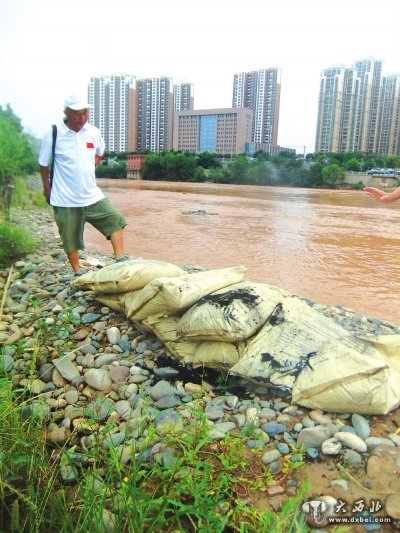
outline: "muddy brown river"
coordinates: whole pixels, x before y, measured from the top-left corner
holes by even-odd
[[[247,267],[247,275],[251,281],[272,284],[286,289],[299,296],[310,298],[320,303],[338,304],[369,316],[400,323],[400,202],[386,205],[380,204],[359,191],[333,191],[309,189],[229,185],[101,179],[98,183],[106,195],[123,213],[128,222],[125,232],[125,248],[128,255],[165,261],[178,265],[189,264],[207,268],[219,268],[240,265]],[[88,225],[85,234],[87,252],[112,252],[109,243]]]

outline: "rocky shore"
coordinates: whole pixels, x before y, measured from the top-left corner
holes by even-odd
[[[3,367],[15,387],[25,387],[32,399],[23,409],[23,417],[39,416],[47,421],[47,440],[51,446],[69,447],[71,464],[59,466],[60,480],[66,483],[80,483],[74,463],[82,465],[86,460],[86,452],[99,442],[91,432],[88,418],[99,426],[112,423],[113,429],[103,434],[102,447],[117,449],[122,465],[129,461],[132,441],[139,451],[151,422],[155,425],[158,440],[144,453],[167,463],[173,462],[177,451],[163,445],[163,435],[188,424],[195,410],[201,410],[207,419],[209,437],[218,442],[228,434],[240,436],[244,447],[259,450],[259,463],[268,467],[278,480],[264,491],[258,505],[265,509],[280,510],[286,499],[292,497],[305,478],[312,479],[308,497],[328,496],[351,506],[357,500],[365,500],[365,507],[359,511],[371,517],[371,501],[379,501],[382,506],[376,516],[391,518],[391,525],[379,525],[381,531],[396,531],[400,518],[400,409],[380,417],[310,411],[266,390],[242,380],[233,384],[221,373],[180,367],[157,338],[139,331],[126,317],[95,301],[89,293],[77,291],[71,286],[72,274],[54,228],[52,211],[14,209],[11,220],[30,229],[39,245],[36,251],[16,262],[12,269],[0,273],[0,290],[3,295],[0,327]],[[361,315],[348,309],[307,301],[311,306],[352,332],[366,335],[385,334],[400,334],[400,327],[387,321]],[[82,252],[83,268],[92,269],[111,263],[113,258]],[[296,462],[302,458],[292,450],[302,450],[304,464],[287,476],[281,476],[284,457]],[[365,523],[359,531],[377,530],[375,522],[373,529]],[[189,271],[195,267],[183,266]]]

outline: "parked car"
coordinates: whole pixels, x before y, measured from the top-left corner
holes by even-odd
[[[397,173],[398,174],[399,172],[392,168],[373,168],[369,170],[368,169],[368,174],[371,175],[393,175]]]

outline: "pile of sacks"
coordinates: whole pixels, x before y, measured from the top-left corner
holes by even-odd
[[[326,411],[367,414],[386,414],[400,405],[400,335],[377,335],[373,340],[354,336],[331,319],[324,316],[298,297],[284,290],[267,284],[253,283],[245,278],[246,268],[241,266],[190,273],[175,265],[162,261],[139,259],[113,264],[83,275],[74,281],[75,288],[92,291],[95,299],[115,310],[124,313],[141,331],[154,333],[164,344],[170,353],[184,364],[224,369],[233,375],[263,383],[270,387],[282,389],[291,394],[293,402],[309,408],[320,408]]]

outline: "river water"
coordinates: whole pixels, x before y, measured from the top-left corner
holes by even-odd
[[[319,303],[334,305],[338,304],[370,317],[386,319],[400,325],[400,202],[384,205],[369,198],[361,191],[339,191],[291,188],[121,180],[102,179],[97,182],[106,195],[123,213],[128,223],[125,232],[125,248],[128,255],[165,261],[178,265],[193,265],[205,268],[220,268],[239,265],[246,266],[249,280],[278,286],[302,297],[310,298]],[[110,244],[88,225],[85,231],[86,251],[111,253]]]

